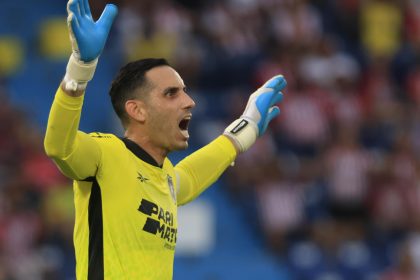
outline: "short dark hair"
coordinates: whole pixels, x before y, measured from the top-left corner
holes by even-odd
[[[128,121],[128,117],[125,108],[126,101],[140,96],[136,95],[136,90],[140,88],[146,88],[148,84],[147,80],[145,77],[146,72],[156,67],[163,66],[170,66],[166,59],[160,58],[148,58],[131,62],[122,67],[112,82],[109,93],[113,107],[124,127]]]

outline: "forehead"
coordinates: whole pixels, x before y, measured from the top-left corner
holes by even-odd
[[[182,79],[178,73],[172,67],[168,66],[158,66],[147,71],[146,75],[145,75],[149,82],[153,84],[153,86],[160,88],[175,87],[184,86],[184,83]]]

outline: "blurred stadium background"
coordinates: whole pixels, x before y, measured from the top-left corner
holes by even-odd
[[[224,127],[241,113],[250,93],[273,74],[283,73],[289,81],[280,117],[271,124],[270,131],[247,153],[241,156],[220,181],[192,204],[180,209],[180,233],[174,272],[175,280],[274,279],[348,280],[361,279],[420,279],[420,2],[415,0],[163,0],[115,0],[120,12],[101,59],[94,79],[89,85],[81,126],[85,132],[100,131],[121,134],[121,130],[112,110],[107,93],[112,77],[126,61],[143,57],[166,57],[182,75],[197,103],[192,124],[192,141],[190,150],[170,155],[175,162],[221,133]],[[74,279],[74,257],[72,241],[73,207],[71,183],[60,175],[54,165],[44,156],[42,141],[49,110],[55,91],[64,73],[70,49],[66,27],[66,0],[0,0],[0,280]],[[98,16],[107,1],[90,0],[94,15]]]

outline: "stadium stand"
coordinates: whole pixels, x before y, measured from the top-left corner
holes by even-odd
[[[258,279],[367,280],[420,279],[420,194],[420,92],[419,88],[420,6],[416,0],[399,1],[395,0],[310,0],[146,1],[116,0],[120,13],[93,80],[89,85],[81,126],[84,131],[121,132],[112,110],[107,93],[112,78],[123,63],[147,54],[165,54],[183,76],[198,104],[191,127],[191,147],[188,151],[171,155],[174,161],[196,149],[221,132],[229,122],[240,114],[250,92],[270,76],[282,72],[289,81],[281,116],[270,126],[270,132],[236,162],[217,184],[204,193],[200,200],[211,205],[215,215],[214,244],[205,254],[177,254],[175,261],[174,280]],[[65,0],[14,1],[0,1],[0,279],[12,280],[29,279],[74,279],[74,255],[72,241],[73,214],[71,185],[43,154],[42,139],[53,95],[63,75],[69,51],[65,22]],[[93,14],[97,16],[107,1],[91,1]]]

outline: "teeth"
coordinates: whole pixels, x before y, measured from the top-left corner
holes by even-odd
[[[181,133],[184,137],[189,138],[189,135],[188,130],[181,130]]]

